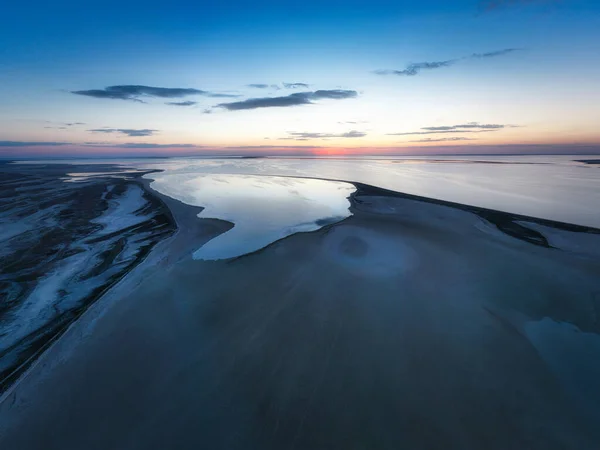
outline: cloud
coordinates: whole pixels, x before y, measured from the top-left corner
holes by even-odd
[[[285,88],[290,89],[305,88],[309,88],[310,86],[309,84],[303,83],[285,83],[284,81],[283,85]]]
[[[438,69],[448,67],[462,61],[470,59],[483,59],[501,56],[520,50],[515,48],[508,48],[504,49],[482,53],[473,53],[468,56],[460,58],[442,61],[413,63],[400,70],[392,70],[386,69],[373,71],[376,75],[381,75],[414,76],[418,75],[421,71]]]
[[[252,83],[245,86],[257,89],[272,89],[279,90],[280,88],[278,85],[274,84],[253,83]]]
[[[521,50],[520,49],[514,48],[506,48],[508,49],[504,49],[490,52],[482,53],[474,53],[469,57],[474,58],[487,58],[501,56],[517,51]]]
[[[405,69],[399,70],[379,70],[375,71],[376,74],[381,75],[389,75],[410,76],[414,76],[418,74],[423,70],[429,70],[436,69],[449,66],[455,63],[458,60],[445,60],[447,61],[431,62],[425,62],[409,64]]]
[[[0,147],[18,147],[41,146],[57,146],[70,145],[70,143],[64,142],[43,142],[39,141],[35,142],[19,141],[0,141]]]
[[[437,134],[460,133],[473,133],[492,132],[509,127],[514,127],[513,125],[491,124],[481,124],[477,122],[470,122],[470,123],[446,126],[432,126],[419,128],[424,131],[405,132],[399,133],[390,133],[386,135],[394,135],[398,136],[405,135],[420,135]]]
[[[301,92],[279,97],[272,97],[252,98],[242,101],[227,103],[222,103],[216,106],[230,111],[245,110],[272,107],[288,107],[302,105],[313,104],[313,100],[328,99],[340,100],[357,97],[357,92],[352,90],[316,90],[318,91]]]
[[[406,135],[423,135],[436,134],[471,133],[492,132],[497,130],[484,129],[486,130],[459,130],[437,131],[431,131],[415,132],[393,133],[389,133],[386,135],[393,135],[397,136]]]
[[[311,99],[334,99],[338,100],[343,99],[353,98],[357,97],[358,93],[353,90],[344,90],[339,89],[335,90],[319,90],[312,92],[307,92],[303,94],[310,94]],[[291,95],[296,95],[295,93]]]
[[[204,146],[200,146],[192,144],[164,144],[142,143],[128,143],[124,144],[115,144],[115,147],[124,148],[201,148]]]
[[[99,147],[124,148],[146,148],[150,149],[155,148],[205,148],[205,146],[192,144],[166,144],[144,143],[118,143],[103,141],[99,142],[85,142],[82,144],[86,146]],[[74,143],[68,145],[82,145]]]
[[[85,125],[85,123],[81,122],[71,122],[65,123],[61,122],[45,121],[45,123],[53,124],[56,126],[46,126],[43,128],[48,129],[67,129],[67,127],[70,127],[80,125]]]
[[[173,88],[155,87],[140,85],[117,85],[107,87],[103,89],[99,89],[71,91],[72,94],[104,99],[115,99],[142,102],[141,98],[146,97],[169,98],[180,98],[192,95],[199,95],[218,98],[234,98],[240,96],[235,94],[222,94],[191,88]]]
[[[336,123],[344,125],[345,124],[366,124],[370,122],[364,121],[339,121]]]
[[[427,138],[418,140],[413,140],[407,142],[441,142],[462,141],[466,141],[475,140],[477,139],[462,137],[451,137],[449,138],[439,138],[435,139],[431,138]]]
[[[159,130],[151,129],[125,129],[103,128],[98,129],[91,129],[86,131],[97,133],[118,133],[126,135],[130,137],[152,136]]]
[[[326,133],[304,132],[287,132],[291,136],[284,138],[280,138],[280,140],[300,140],[317,139],[340,138],[360,138],[366,136],[367,134],[363,132],[353,130],[345,133],[334,134],[336,133]]]
[[[448,126],[426,127],[422,127],[421,130],[434,131],[446,131],[450,130],[471,129],[502,129],[508,126],[501,124],[480,124],[477,122],[469,122],[471,123]]]
[[[191,101],[183,101],[181,102],[168,102],[164,103],[167,105],[180,106],[193,106],[197,104],[197,102]]]
[[[307,145],[295,145],[291,146],[285,145],[243,145],[241,146],[235,146],[223,147],[226,149],[234,149],[245,150],[258,149],[256,150],[263,149],[302,149],[323,148],[319,146]]]
[[[281,89],[279,85],[275,84],[257,83],[246,84],[247,87],[259,89],[277,89],[277,90]],[[298,89],[300,88],[307,89],[311,86],[306,83],[301,83],[297,82],[293,83],[289,83],[283,82],[282,84],[284,88],[289,89]]]
[[[238,98],[243,96],[239,94],[215,93],[206,93],[205,96],[213,98]]]

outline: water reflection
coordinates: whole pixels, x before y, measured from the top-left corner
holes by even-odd
[[[260,175],[280,175],[300,177],[309,177],[360,182],[400,192],[531,216],[594,227],[600,227],[600,209],[596,207],[600,202],[600,172],[597,167],[572,160],[583,158],[572,156],[522,156],[514,157],[500,156],[490,157],[478,156],[459,158],[455,157],[367,159],[282,159],[278,158],[260,159],[168,160],[154,163],[152,167],[163,169],[172,173],[234,173]]]
[[[277,240],[298,232],[314,231],[329,223],[338,221],[350,215],[348,198],[355,189],[350,183],[310,179],[270,176],[210,174],[175,174],[166,172],[147,176],[154,180],[150,186],[160,192],[190,205],[204,207],[198,217],[224,220],[233,223],[234,227],[229,231],[208,242],[193,254],[194,259],[207,260],[215,260],[235,257],[256,251]]]

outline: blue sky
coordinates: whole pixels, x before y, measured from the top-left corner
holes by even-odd
[[[600,4],[588,0],[470,1],[328,1],[293,3],[263,1],[142,3],[138,2],[10,2],[0,32],[0,156],[73,154],[77,156],[126,153],[180,154],[205,153],[434,153],[539,151],[545,145],[549,151],[591,152],[600,147],[600,81]]]

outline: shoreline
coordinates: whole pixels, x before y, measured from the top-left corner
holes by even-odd
[[[343,182],[355,186],[356,190],[349,198],[351,204],[350,209],[354,215],[361,202],[360,197],[387,197],[408,200],[447,207],[471,213],[490,223],[504,234],[538,246],[553,248],[541,232],[516,222],[526,222],[568,232],[591,234],[600,234],[600,229],[579,225],[511,213],[425,197],[390,190],[362,183],[345,180],[282,175],[283,178],[296,178]],[[159,192],[151,187],[152,180],[143,176],[163,172],[160,168],[136,173],[128,182],[138,184],[148,196],[159,202],[171,219],[174,227],[171,235],[158,242],[159,246],[166,247],[158,258],[164,260],[163,264],[170,264],[189,255],[190,250],[231,229],[235,225],[224,220],[199,218],[198,215],[204,208],[189,205]],[[157,258],[158,249],[153,249],[140,258],[136,264],[118,278],[107,285],[71,320],[62,328],[52,335],[43,346],[0,381],[0,402],[12,388],[38,359],[93,305],[133,272],[151,254]],[[290,237],[287,236],[272,242],[264,247],[252,252],[228,259],[234,261],[250,255],[257,254]],[[319,230],[300,233],[317,233],[321,230],[326,230],[342,223],[347,219],[322,226]],[[110,164],[106,167],[126,172],[122,166]],[[95,169],[95,166],[87,166],[88,169]]]
[[[18,362],[4,369],[5,374],[0,381],[0,393],[4,394],[20,381],[23,376],[36,361],[93,305],[146,259],[156,244],[169,237],[169,235],[176,232],[175,222],[163,224],[168,227],[157,235],[158,239],[139,249],[139,253],[123,272],[112,275],[91,291],[75,306],[65,312],[66,318],[59,317],[48,321],[42,328],[24,338],[31,343],[26,345],[18,341],[2,353],[19,351],[17,346],[21,346],[26,357],[17,356]],[[128,186],[138,186],[143,189],[143,196],[148,202],[147,207],[153,221],[162,214],[171,215],[169,207],[151,190],[146,187],[139,180],[144,173],[133,174],[129,180],[121,180],[116,183],[128,189]],[[113,260],[123,249],[119,240],[115,249],[110,251],[105,251],[106,259],[97,263],[88,276],[94,276],[92,272],[100,273],[105,272]],[[132,226],[133,236],[137,233],[141,236],[153,227],[151,223],[142,222]],[[102,178],[94,181],[94,185],[99,183],[105,186],[115,186],[114,181]],[[82,236],[83,240],[94,240],[96,232]],[[52,177],[60,178],[60,168]],[[130,227],[118,232],[127,234]],[[101,233],[96,239],[103,240],[104,238]],[[5,173],[19,173],[19,169]],[[44,281],[44,273],[38,278]]]
[[[592,423],[600,411],[579,399],[582,373],[558,373],[552,364],[564,357],[545,344],[565,334],[571,343],[600,339],[600,325],[592,318],[600,309],[588,296],[600,291],[600,284],[593,275],[600,269],[600,230],[498,212],[394,192],[358,183],[350,199],[352,216],[318,230],[291,235],[252,253],[224,261],[196,262],[190,257],[194,249],[231,227],[227,222],[196,217],[200,210],[154,191],[148,178],[135,180],[165,204],[178,229],[157,244],[146,257],[96,301],[0,396],[0,446],[33,448],[117,448],[123,441],[143,450],[174,445],[236,448],[220,430],[225,426],[240,434],[233,439],[267,449],[289,448],[291,436],[300,448],[352,447],[342,430],[352,429],[362,439],[381,432],[386,442],[425,443],[435,449],[447,449],[448,443],[468,439],[462,448],[479,449],[485,442],[464,434],[473,429],[500,439],[492,449],[508,448],[528,436],[543,450],[559,444],[575,450],[600,441]],[[440,439],[419,430],[449,426]],[[498,419],[494,408],[521,412]],[[401,425],[415,413],[422,426]],[[542,430],[527,427],[531,420],[545,424]],[[513,396],[513,388],[528,395]],[[578,328],[577,334],[561,323]],[[115,433],[106,436],[105,426]]]

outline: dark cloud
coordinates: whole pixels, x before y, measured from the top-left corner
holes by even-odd
[[[282,140],[300,140],[317,139],[340,138],[360,138],[366,136],[367,134],[363,132],[353,130],[345,133],[326,133],[304,132],[290,132],[288,133],[290,136],[286,138],[279,138]]]
[[[291,95],[280,97],[253,98],[237,102],[228,103],[224,103],[217,105],[230,111],[262,108],[269,107],[285,107],[309,104],[311,103],[310,98],[304,95],[292,94]]]
[[[338,100],[352,98],[356,98],[358,94],[355,90],[345,90],[337,89],[335,90],[319,90],[312,92],[307,92],[303,94],[309,94],[311,99],[334,99]],[[297,95],[296,93],[291,95]]]
[[[66,127],[59,127],[47,126],[43,128],[48,129],[59,129],[63,130],[68,128]]]
[[[254,109],[272,107],[288,107],[302,105],[312,104],[313,100],[328,99],[339,100],[357,97],[357,92],[352,90],[319,90],[312,92],[303,92],[291,94],[286,96],[276,97],[251,98],[243,101],[227,103],[222,103],[216,106],[231,111]]]
[[[169,98],[179,98],[192,95],[200,95],[210,97],[230,98],[239,97],[239,95],[214,93],[202,90],[191,88],[173,88],[155,87],[140,85],[117,85],[107,87],[103,89],[84,90],[76,91],[71,91],[73,94],[97,98],[127,100],[142,102],[141,98],[146,97]]]
[[[482,124],[475,122],[469,122],[471,123],[446,126],[438,126],[422,127],[421,131],[397,133],[391,133],[387,135],[420,135],[437,134],[460,133],[473,133],[492,132],[509,127],[515,127],[511,125],[493,124]]]
[[[439,138],[435,139],[431,138],[427,138],[418,140],[407,141],[410,142],[443,142],[462,141],[466,141],[475,140],[477,139],[462,137],[452,137],[448,138]]]
[[[197,102],[191,101],[183,101],[181,102],[168,102],[164,103],[167,105],[180,106],[193,106],[197,104]]]
[[[126,135],[130,137],[135,137],[152,136],[159,130],[151,129],[125,129],[103,128],[98,129],[91,129],[86,131],[97,133],[118,133]]]
[[[41,146],[57,146],[70,145],[70,143],[64,142],[44,142],[36,141],[38,142],[16,141],[0,141],[0,147],[18,147]]]
[[[508,48],[484,53],[474,53],[468,56],[456,59],[442,61],[413,63],[400,70],[378,70],[374,71],[375,74],[380,75],[416,76],[423,70],[432,70],[451,66],[461,61],[471,59],[483,59],[505,55],[520,50],[515,48]]]
[[[288,89],[309,88],[310,86],[311,85],[304,83],[285,83],[284,81],[283,86]]]

